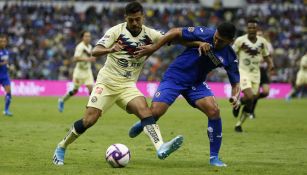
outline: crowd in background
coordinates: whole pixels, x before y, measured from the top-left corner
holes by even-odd
[[[11,52],[10,66],[12,78],[19,79],[41,79],[60,80],[71,79],[72,70],[74,65],[72,61],[75,46],[80,40],[79,33],[83,30],[87,30],[91,32],[93,40],[93,44],[111,27],[124,21],[123,8],[103,8],[100,12],[93,6],[88,8],[85,12],[77,12],[73,6],[52,6],[18,5],[14,5],[6,5],[1,9],[0,18],[1,23],[0,28],[0,33],[6,33],[9,37],[9,48]],[[294,78],[297,70],[297,63],[302,56],[306,52],[307,30],[307,18],[306,14],[307,6],[304,2],[299,0],[291,2],[287,1],[282,3],[269,3],[264,6],[256,1],[249,0],[253,3],[254,8],[248,10],[244,8],[234,8],[230,9],[224,8],[222,4],[216,4],[213,8],[209,8],[198,6],[195,10],[188,7],[179,9],[169,7],[161,9],[146,8],[145,15],[146,16],[145,23],[146,25],[165,32],[173,27],[196,26],[200,25],[204,26],[215,27],[220,21],[230,21],[235,23],[238,28],[238,35],[245,34],[246,20],[248,17],[255,16],[259,19],[261,28],[265,36],[272,44],[274,48],[273,57],[276,68],[272,76],[272,81],[277,82],[288,82]],[[163,73],[174,58],[184,49],[182,46],[175,45],[173,46],[167,46],[157,52],[149,58],[140,76],[140,80],[149,81],[158,81],[162,78]],[[215,73],[209,76],[209,81],[226,81],[226,73],[222,70],[218,69]],[[105,58],[100,58],[93,67],[95,73],[103,65]]]

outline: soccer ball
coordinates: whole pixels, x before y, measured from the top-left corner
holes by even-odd
[[[110,145],[106,152],[106,161],[114,168],[120,168],[125,167],[128,163],[131,157],[130,154],[130,152],[127,146],[123,144],[117,143],[118,144],[114,144]]]

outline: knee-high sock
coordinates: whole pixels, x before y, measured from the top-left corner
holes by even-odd
[[[210,143],[210,157],[217,156],[218,156],[221,145],[222,139],[222,122],[220,118],[216,120],[208,120],[208,127],[207,132]]]
[[[8,111],[10,106],[11,100],[11,93],[7,93],[5,97],[5,111]]]
[[[163,141],[159,127],[156,123],[155,118],[151,116],[152,117],[148,117],[141,120],[141,122],[143,129],[144,133],[149,137],[155,147],[156,150],[158,150],[161,146],[163,143]]]
[[[68,145],[75,141],[82,133],[84,133],[87,128],[84,127],[82,119],[81,119],[77,121],[76,121],[69,131],[68,132],[67,134],[63,139],[58,145],[59,146],[66,149]]]
[[[64,103],[66,101],[71,97],[77,93],[77,90],[73,90],[69,91],[63,98]]]

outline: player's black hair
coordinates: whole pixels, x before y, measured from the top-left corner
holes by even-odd
[[[80,38],[82,39],[85,33],[89,33],[89,31],[84,31],[86,30],[80,32]]]
[[[250,18],[247,20],[247,24],[250,23],[254,23],[258,24],[260,22],[255,18]]]
[[[125,15],[133,14],[139,12],[143,13],[143,7],[139,2],[135,1],[133,2],[131,2],[126,5],[125,10]]]
[[[224,22],[220,24],[217,28],[218,33],[223,37],[230,39],[234,39],[236,33],[236,29],[235,25],[229,22]]]

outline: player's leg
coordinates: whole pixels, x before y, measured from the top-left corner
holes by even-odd
[[[197,108],[201,111],[208,117],[208,121],[207,134],[209,139],[210,145],[210,164],[214,166],[226,166],[219,158],[219,151],[221,146],[222,138],[222,123],[220,115],[220,111],[216,101],[208,85],[204,83],[201,83],[189,90],[185,92],[184,92],[183,96],[186,98],[190,105]]]
[[[164,159],[169,156],[172,152],[176,151],[181,145],[183,141],[183,137],[182,136],[178,136],[176,137],[172,140],[168,142],[164,143],[161,134],[159,127],[156,123],[155,119],[152,115],[152,113],[148,105],[144,96],[135,88],[129,88],[123,93],[122,94],[117,103],[120,107],[125,108],[127,112],[134,114],[141,120],[141,125],[145,134],[148,136],[153,144],[157,151],[157,154],[160,159]]]
[[[261,84],[261,89],[262,89],[254,99],[252,111],[252,117],[255,118],[256,118],[255,114],[255,110],[258,100],[266,97],[269,95],[270,88],[269,84],[265,83],[266,84]]]
[[[246,118],[250,117],[252,111],[253,105],[254,94],[252,88],[247,88],[242,91],[244,95],[242,99],[241,97],[241,103],[245,105],[244,106],[241,114],[238,121],[235,126],[235,131],[240,132],[242,132],[242,126]]]
[[[162,81],[159,86],[156,93],[155,94],[152,101],[151,108],[150,108],[156,121],[166,112],[169,107],[175,100],[179,95],[180,93],[180,88],[175,86],[174,83],[166,81]],[[129,131],[129,137],[133,138],[139,135],[143,130],[140,120],[133,125]]]
[[[97,121],[101,114],[101,110],[96,108],[90,107],[89,106],[86,110],[83,118],[74,122],[74,123],[69,131],[63,139],[58,145],[55,151],[53,158],[53,163],[57,165],[63,165],[64,163],[65,149],[66,151],[67,146],[74,142],[75,140],[89,128],[94,125]]]
[[[82,85],[83,81],[82,79],[74,78],[73,79],[73,89],[68,92],[62,97],[58,99],[58,108],[59,112],[63,112],[64,108],[64,104],[68,99],[76,94],[77,94],[79,87]]]
[[[66,151],[67,146],[73,142],[82,134],[89,128],[95,124],[102,113],[103,112],[105,113],[114,103],[116,99],[116,95],[110,94],[105,86],[99,84],[94,87],[99,87],[105,90],[101,91],[93,92],[90,97],[87,106],[84,116],[82,119],[75,121],[70,130],[63,139],[58,145],[55,151],[53,158],[53,163],[57,165],[63,165],[64,163],[65,149]]]
[[[5,107],[3,112],[5,116],[12,116],[13,114],[11,113],[9,107],[10,109],[11,99],[12,97],[11,92],[11,88],[10,83],[6,85],[4,85],[4,89],[6,94],[5,95]]]

